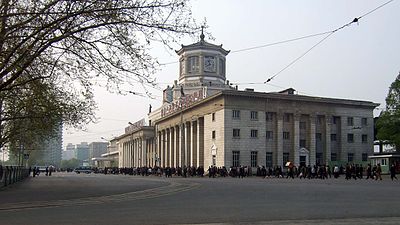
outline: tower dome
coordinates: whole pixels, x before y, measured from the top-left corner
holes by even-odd
[[[180,70],[179,71],[179,78],[175,83],[175,89],[183,87],[186,94],[187,93],[191,93],[207,86],[207,93],[210,94],[215,91],[230,88],[226,81],[226,57],[230,51],[223,49],[222,45],[216,45],[209,43],[204,40],[205,36],[202,29],[199,42],[188,45],[182,45],[180,49],[175,52],[179,55]],[[174,98],[176,96],[174,92]]]

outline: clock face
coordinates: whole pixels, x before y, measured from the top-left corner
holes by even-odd
[[[215,72],[216,68],[215,57],[211,56],[205,56],[204,59],[204,71],[209,72]]]

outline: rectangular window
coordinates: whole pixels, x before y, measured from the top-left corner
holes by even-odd
[[[337,141],[337,134],[331,134],[331,141]]]
[[[362,161],[365,161],[363,162],[368,161],[368,153],[362,153]]]
[[[267,152],[266,155],[266,167],[272,167],[273,165],[273,153],[271,152]]]
[[[266,131],[266,139],[271,140],[269,139],[273,139],[273,132],[271,131]]]
[[[256,164],[258,164],[257,160],[257,156],[258,152],[256,151],[251,151],[251,167],[255,167],[259,166]]]
[[[337,161],[337,153],[331,153],[331,161]]]
[[[305,130],[306,128],[306,122],[301,121],[299,124],[300,129]]]
[[[322,134],[320,133],[316,133],[316,140],[318,141],[322,141]]]
[[[340,120],[340,117],[334,116],[332,118],[332,122],[333,124],[337,124]]]
[[[300,146],[301,148],[305,148],[306,146],[306,140],[305,139],[301,139],[300,142]]]
[[[214,131],[216,130],[212,131],[212,139],[215,139],[216,137],[216,131]]]
[[[367,143],[368,141],[368,136],[365,134],[363,134],[362,137],[362,143]]]
[[[382,166],[386,166],[387,164],[387,159],[381,159],[381,164]]]
[[[290,161],[289,159],[290,153],[283,153],[283,163],[285,164]]]
[[[256,111],[251,111],[251,118],[250,116],[251,120],[258,120],[258,112]]]
[[[283,132],[283,139],[286,140],[290,139],[290,133],[288,132]]]
[[[212,113],[212,121],[215,121],[215,113]]]
[[[317,153],[316,154],[316,164],[318,165],[322,165],[323,163],[323,153],[319,153],[321,152]]]
[[[266,121],[273,121],[273,112],[266,112]]]
[[[347,120],[347,125],[349,126],[353,126],[354,124],[353,117],[348,117]]]
[[[353,162],[354,160],[354,153],[348,153],[348,162]]]
[[[240,151],[232,151],[232,157],[233,155],[232,162],[232,166],[235,167],[239,167],[240,165]]]
[[[190,73],[199,72],[199,57],[197,56],[190,56],[192,57],[188,57],[188,72]]]
[[[368,125],[368,121],[367,118],[362,118],[361,123],[362,121],[362,126],[367,126]]]
[[[291,114],[287,113],[284,113],[284,119],[283,117],[284,122],[290,122],[290,118]]]
[[[324,117],[319,115],[318,117],[317,115],[317,124],[321,125],[323,123],[323,119]]]
[[[233,137],[236,138],[240,138],[240,129],[233,129]]]
[[[223,59],[219,58],[219,72],[221,75],[225,75],[225,63]]]
[[[348,133],[347,138],[348,143],[353,143],[354,141],[354,134],[349,134]]]
[[[257,138],[258,136],[258,130],[251,130],[251,137],[253,138]]]
[[[235,119],[240,119],[240,110],[232,110],[232,117]]]

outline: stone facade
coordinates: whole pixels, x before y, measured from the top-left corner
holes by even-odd
[[[378,104],[362,101],[305,96],[295,94],[295,89],[288,89],[278,93],[262,93],[251,90],[240,91],[230,86],[225,74],[225,58],[229,51],[224,50],[221,45],[215,45],[205,42],[203,33],[200,42],[183,47],[177,52],[180,58],[180,66],[179,81],[175,81],[172,87],[168,87],[164,92],[163,105],[149,114],[149,126],[118,136],[119,167],[156,166],[168,167],[199,166],[207,167],[212,165],[219,166],[283,166],[289,161],[297,165],[334,164],[343,164],[349,162],[365,163],[369,156],[373,154],[373,110]]]

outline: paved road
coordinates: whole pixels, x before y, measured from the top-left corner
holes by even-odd
[[[204,178],[192,178],[188,179],[178,178],[134,177],[130,176],[56,174],[56,176],[31,179],[15,187],[0,191],[0,224],[97,224],[101,225],[120,224],[281,224],[400,224],[400,182],[387,180],[382,181],[360,180],[345,181],[344,179],[336,180],[298,180],[249,178],[245,179],[223,178],[212,179]]]

